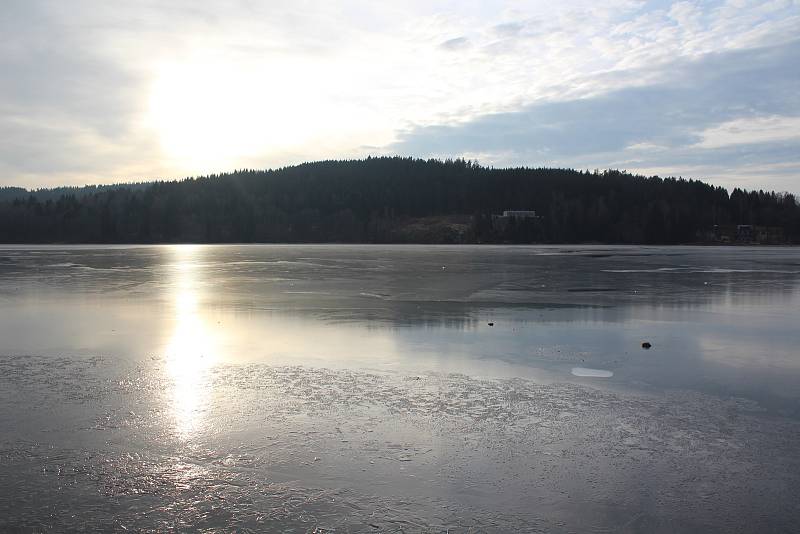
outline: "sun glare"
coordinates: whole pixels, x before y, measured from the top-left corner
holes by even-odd
[[[194,61],[164,64],[158,71],[150,91],[148,123],[157,133],[163,150],[175,165],[201,172],[208,172],[238,166],[239,162],[258,155],[285,148],[303,137],[296,111],[301,105],[302,93],[288,90],[277,80],[270,79],[270,73],[262,69],[253,69],[211,61]]]
[[[202,423],[202,412],[211,394],[208,384],[208,372],[216,361],[217,342],[201,316],[198,302],[200,297],[199,278],[197,272],[197,247],[184,245],[180,245],[173,248],[176,261],[174,265],[174,324],[172,336],[166,349],[166,371],[173,384],[172,395],[172,405],[176,431],[183,437],[189,437]]]

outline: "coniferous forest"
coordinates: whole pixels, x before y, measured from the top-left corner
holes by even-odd
[[[247,170],[186,180],[30,191],[19,188],[0,188],[0,243],[217,243],[238,242],[447,243],[577,243],[582,242],[670,244],[708,242],[741,242],[800,243],[800,207],[794,195],[760,191],[727,190],[694,180],[637,176],[618,171],[595,172],[541,168],[492,169],[464,160],[426,160],[392,157],[350,161],[322,161],[267,171]],[[536,210],[536,217],[497,223],[504,210]]]

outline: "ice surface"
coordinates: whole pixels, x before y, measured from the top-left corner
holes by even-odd
[[[800,394],[798,252],[793,249],[613,247],[443,247],[228,246],[220,247],[0,247],[0,458],[0,531],[141,530],[218,530],[312,532],[720,532],[791,531],[800,519],[794,488],[800,486]],[[642,339],[653,341],[654,351],[641,351]]]
[[[170,374],[168,362],[159,359],[125,368],[106,360],[23,356],[2,359],[0,370],[3,399],[0,417],[7,430],[0,443],[0,463],[5,483],[16,489],[0,494],[0,529],[153,529],[276,529],[305,532],[318,528],[352,531],[424,531],[592,530],[633,522],[625,528],[653,532],[698,529],[718,532],[790,529],[800,517],[794,494],[783,489],[798,484],[800,425],[796,420],[763,416],[763,408],[751,401],[680,391],[659,395],[610,392],[567,383],[544,384],[522,379],[482,380],[454,374],[410,375],[258,364],[214,366],[197,377],[194,404],[175,409],[180,379]]]

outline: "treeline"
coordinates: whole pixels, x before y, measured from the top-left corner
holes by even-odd
[[[0,202],[11,201],[18,199],[26,199],[31,196],[40,201],[55,200],[65,196],[74,196],[78,198],[109,190],[122,188],[131,189],[143,189],[148,187],[153,183],[149,182],[139,182],[135,183],[91,185],[79,186],[66,186],[41,189],[30,191],[20,187],[0,187]]]
[[[800,242],[800,207],[793,195],[735,189],[732,193],[696,180],[636,176],[618,171],[595,172],[539,168],[492,169],[462,160],[425,160],[389,157],[352,161],[322,161],[274,170],[248,170],[176,181],[29,192],[18,188],[0,189],[0,243],[339,242],[532,242],[689,243],[704,239],[714,227],[746,224],[778,229],[786,242]],[[536,211],[540,218],[498,227],[492,216],[511,209]]]
[[[0,202],[12,201],[19,198],[22,198],[28,195],[29,193],[26,189],[18,187],[0,187]]]

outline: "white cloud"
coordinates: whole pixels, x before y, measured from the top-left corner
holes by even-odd
[[[701,141],[697,143],[694,147],[710,149],[737,145],[746,145],[758,143],[787,142],[792,142],[800,144],[800,117],[769,116],[768,117],[743,118],[725,122],[700,132]]]

